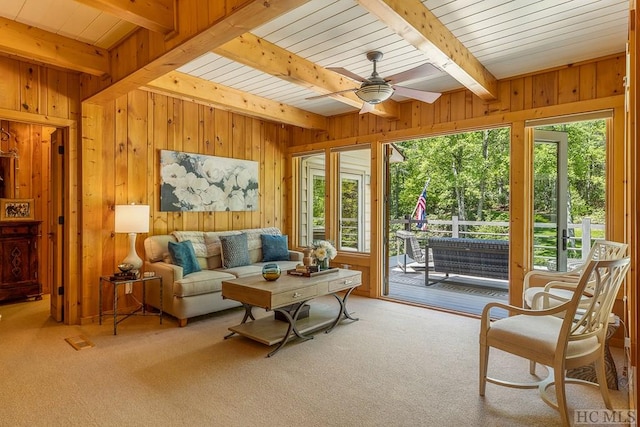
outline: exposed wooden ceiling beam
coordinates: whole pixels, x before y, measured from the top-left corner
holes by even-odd
[[[325,117],[267,99],[253,95],[182,73],[176,71],[154,80],[146,85],[146,89],[158,93],[219,108],[241,114],[271,121],[288,124],[311,129],[326,129],[327,122]]]
[[[305,3],[310,0],[220,0],[208,2],[198,1],[181,1],[177,3],[178,27],[170,39],[163,38],[154,33],[149,34],[149,30],[141,28],[109,52],[113,58],[120,58],[116,66],[112,63],[110,79],[83,81],[83,100],[93,103],[104,103],[123,95],[167,73],[172,71],[223,44]]]
[[[84,43],[37,28],[0,17],[0,51],[16,55],[27,59],[98,76],[108,73],[110,68],[109,54],[107,50]]]
[[[156,32],[167,34],[175,29],[175,19],[174,0],[146,0],[142,1],[126,0],[74,0],[115,16],[121,19]]]
[[[442,69],[482,99],[488,100],[497,99],[497,80],[445,26],[424,6],[420,0],[357,0],[359,4],[418,49],[425,53],[428,61]]]
[[[358,86],[351,80],[346,78],[335,72],[326,69],[310,61],[250,33],[245,34],[232,40],[213,50],[214,53],[266,73],[312,90],[321,94],[326,94],[351,89]],[[397,102],[390,100],[376,106],[372,114],[391,119],[397,118],[399,109]],[[360,109],[364,103],[352,92],[347,92],[330,96],[335,100]]]

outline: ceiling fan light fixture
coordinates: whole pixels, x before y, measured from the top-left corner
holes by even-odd
[[[374,83],[372,84],[363,84],[355,93],[358,97],[365,102],[372,104],[377,104],[382,102],[390,98],[395,90],[391,86],[386,83]]]

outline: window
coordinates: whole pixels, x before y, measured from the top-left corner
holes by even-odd
[[[317,240],[328,240],[333,242],[338,250],[356,252],[369,252],[371,245],[370,225],[371,221],[371,184],[370,173],[371,151],[368,146],[364,148],[339,150],[330,157],[337,166],[335,179],[326,176],[326,159],[324,154],[312,154],[298,157],[299,185],[299,205],[298,210],[299,232],[299,246],[308,246]],[[332,218],[331,227],[327,227],[327,218]],[[331,209],[331,215],[327,215],[329,205]],[[332,229],[331,235],[326,231]],[[327,191],[331,191],[327,199]]]
[[[339,152],[338,157],[340,175],[338,229],[338,249],[347,251],[370,252],[370,208],[371,204],[370,177],[370,148],[365,149],[353,150]]]
[[[325,166],[325,158],[324,154],[316,154],[299,158],[300,164],[300,198],[299,215],[300,231],[299,242],[301,246],[308,246],[312,244],[314,240],[320,240],[325,239],[325,193],[326,189]]]

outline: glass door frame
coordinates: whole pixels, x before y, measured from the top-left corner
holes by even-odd
[[[568,192],[568,136],[566,132],[543,130],[533,128],[534,144],[550,144],[555,145],[557,157],[556,172],[556,204],[555,208],[556,220],[556,271],[567,271],[567,243],[569,239],[568,232],[568,200],[567,196]],[[535,164],[535,155],[534,157],[534,166]]]

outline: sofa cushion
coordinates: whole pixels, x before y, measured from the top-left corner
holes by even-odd
[[[170,258],[168,250],[168,243],[169,241],[173,242],[177,241],[175,237],[171,235],[154,235],[146,238],[144,242],[145,250],[145,257],[149,262],[165,261],[169,260],[170,263]]]
[[[172,292],[175,297],[187,297],[217,292],[221,292],[221,284],[223,280],[235,279],[235,276],[222,271],[203,270],[198,272],[193,273],[188,276],[174,282],[173,285]]]
[[[263,262],[272,261],[282,261],[289,260],[288,241],[288,235],[276,235],[262,234],[261,236],[262,244]]]
[[[191,241],[187,240],[182,242],[168,242],[168,248],[173,264],[181,266],[183,269],[183,275],[185,276],[195,272],[201,271],[200,265],[197,260],[193,246]]]
[[[204,236],[204,232],[200,231],[175,231],[171,233],[175,238],[179,242],[190,240],[192,244],[195,252],[196,257],[201,257],[203,258],[208,256]]]
[[[220,238],[222,250],[222,263],[225,268],[230,268],[249,265],[250,264],[249,253],[246,234],[245,233],[237,235],[221,235]]]

